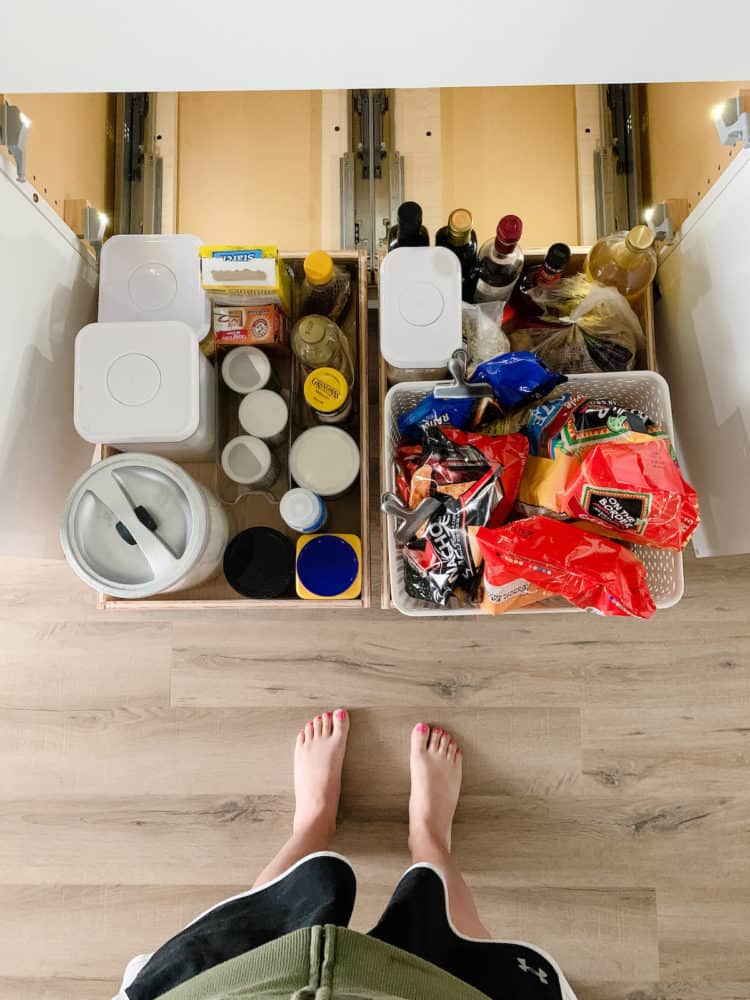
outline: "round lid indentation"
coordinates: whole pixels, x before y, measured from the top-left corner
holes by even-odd
[[[286,402],[280,394],[268,389],[258,389],[244,397],[239,408],[239,421],[243,429],[249,434],[262,439],[270,438],[282,433],[288,422],[288,407]]]
[[[436,286],[428,282],[413,282],[404,289],[399,298],[399,311],[404,320],[411,325],[423,327],[428,326],[436,322],[442,314],[444,306],[444,300],[442,294]]]
[[[353,584],[359,574],[359,559],[356,551],[346,539],[333,535],[322,535],[311,539],[301,550],[297,558],[297,575],[303,586],[312,593],[322,597],[335,597],[346,592]]]
[[[276,530],[268,527],[252,527],[241,532],[231,540],[225,551],[223,568],[227,580],[234,589],[243,596],[256,599],[280,597],[290,589],[294,576],[295,549],[288,538]]]
[[[250,435],[241,435],[229,441],[222,450],[221,463],[224,471],[229,478],[238,483],[246,485],[252,485],[261,481],[266,478],[272,466],[272,455],[266,443],[258,438]]]
[[[249,346],[241,346],[233,349],[227,354],[222,363],[222,376],[226,384],[235,391],[244,394],[258,390],[267,384],[271,375],[271,364],[265,353],[257,347]]]
[[[161,386],[161,371],[152,358],[140,353],[131,353],[116,358],[107,369],[106,382],[110,394],[117,402],[127,406],[141,406],[151,401],[157,394]]]
[[[163,309],[170,305],[177,296],[178,288],[177,277],[171,269],[164,264],[152,261],[140,265],[131,273],[128,283],[128,292],[132,302],[140,309],[144,311],[155,311]]]
[[[359,474],[360,454],[358,445],[349,434],[338,428],[327,426],[318,426],[305,431],[294,441],[289,454],[289,467],[292,477],[297,484],[323,497],[335,496],[344,492],[351,487]]]

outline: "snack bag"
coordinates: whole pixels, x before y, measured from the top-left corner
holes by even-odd
[[[613,401],[605,398],[593,398],[581,401],[569,415],[560,429],[559,439],[553,443],[552,448],[558,447],[568,454],[574,454],[583,448],[606,441],[630,442],[644,439],[644,435],[659,437],[667,437],[665,431],[651,419],[649,415],[642,411],[624,407]]]
[[[432,516],[416,538],[405,546],[403,551],[406,589],[411,596],[443,606],[454,596],[464,603],[472,603],[480,580],[482,559],[476,538],[478,528],[488,523],[499,498],[498,485],[499,468],[488,469],[476,482],[446,485],[436,488],[432,494],[442,501],[441,508]]]
[[[505,411],[548,395],[557,385],[565,381],[565,376],[551,371],[531,352],[516,352],[501,355],[480,364],[473,371],[468,381],[471,383],[486,382],[491,385],[495,398],[503,411]]]
[[[540,602],[554,595],[550,592],[544,590],[535,584],[519,578],[515,570],[506,567],[500,562],[490,568],[489,563],[485,561],[483,581],[479,591],[479,607],[482,612],[494,615],[501,614]]]
[[[412,510],[426,497],[442,493],[458,496],[471,484],[477,482],[490,470],[497,473],[497,503],[492,512],[492,525],[502,524],[510,514],[516,499],[528,453],[528,443],[524,435],[514,434],[497,437],[462,431],[452,427],[426,429],[419,444],[402,441],[396,451],[396,478],[398,493]]]
[[[423,429],[448,425],[463,429],[471,426],[478,401],[474,399],[438,399],[431,393],[419,402],[416,407],[398,417],[398,430],[402,436],[418,438]]]
[[[485,579],[491,586],[507,584],[508,573],[512,573],[517,581],[523,581],[548,593],[563,596],[575,606],[607,615],[648,618],[656,611],[647,586],[645,568],[635,555],[617,543],[572,525],[541,516],[511,523],[499,529],[482,528],[477,533],[477,539],[485,561]]]
[[[542,402],[533,407],[529,415],[526,427],[526,431],[530,444],[530,453],[535,456],[554,457],[556,445],[559,440],[560,431],[570,415],[581,403],[585,402],[585,397],[575,392],[567,392],[554,399]]]
[[[580,469],[580,464],[575,457],[559,453],[552,459],[530,456],[525,466],[518,494],[519,503],[525,507],[542,509],[553,512],[559,511],[559,495],[564,493]]]
[[[700,521],[697,493],[683,478],[674,457],[668,438],[654,438],[640,443],[604,443],[596,445],[582,453],[580,469],[560,496],[559,509],[570,516],[594,523],[611,536],[627,541],[662,548],[680,549],[684,548]]]

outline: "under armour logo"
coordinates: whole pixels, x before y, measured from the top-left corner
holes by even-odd
[[[520,969],[525,972],[529,972],[538,977],[541,983],[547,985],[548,981],[547,973],[542,969],[535,969],[529,966],[523,957],[517,957],[517,961]]]

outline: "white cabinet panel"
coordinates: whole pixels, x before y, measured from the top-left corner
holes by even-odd
[[[58,539],[59,516],[66,492],[90,460],[93,447],[79,439],[73,427],[73,347],[75,335],[82,326],[96,319],[97,271],[89,255],[82,251],[76,238],[42,200],[34,204],[32,186],[16,184],[14,167],[0,156],[0,555],[63,558]]]
[[[658,280],[662,296],[656,307],[657,350],[660,369],[670,383],[679,455],[686,476],[699,492],[703,522],[695,536],[695,551],[702,557],[750,552],[750,519],[747,512],[750,495],[750,150],[744,150],[683,225],[682,238],[659,268]]]

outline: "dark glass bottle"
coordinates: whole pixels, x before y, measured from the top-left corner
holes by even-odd
[[[550,246],[542,263],[528,269],[522,277],[518,285],[518,290],[523,293],[529,291],[535,287],[552,287],[560,282],[568,265],[571,255],[570,247],[563,243],[555,243]]]
[[[435,246],[442,246],[452,251],[458,258],[460,263],[462,276],[462,296],[465,301],[471,301],[476,283],[476,275],[478,243],[476,233],[472,227],[473,219],[471,213],[465,209],[455,209],[450,213],[447,224],[438,230],[435,237]]]
[[[429,246],[429,234],[427,230],[422,224],[423,215],[421,206],[417,203],[412,201],[407,201],[400,205],[397,212],[397,224],[391,227],[388,234],[388,251],[401,247]]]
[[[506,215],[499,220],[495,235],[483,243],[478,253],[478,271],[474,297],[474,302],[495,301],[507,301],[514,289],[522,271],[524,260],[524,253],[518,244],[523,230],[522,220],[517,215]]]

